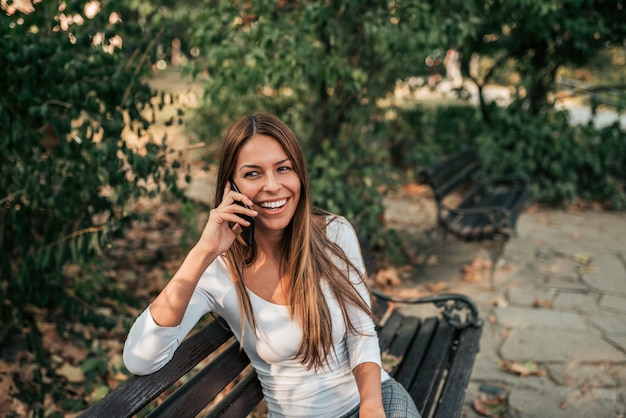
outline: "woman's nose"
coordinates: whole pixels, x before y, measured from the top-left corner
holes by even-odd
[[[275,192],[281,189],[281,185],[280,183],[274,174],[270,174],[266,176],[266,181],[264,185],[264,190],[268,192]]]

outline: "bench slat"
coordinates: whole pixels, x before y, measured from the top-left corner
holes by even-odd
[[[434,406],[442,377],[446,371],[446,367],[449,360],[451,346],[454,338],[455,330],[443,321],[438,321],[434,318],[432,318],[434,333],[431,341],[427,348],[419,369],[408,390],[411,395],[416,402],[416,405],[422,416],[429,416],[428,412]],[[413,363],[413,358],[409,356],[404,360],[409,364]]]
[[[437,199],[440,200],[454,190],[467,183],[476,173],[480,172],[482,166],[476,148],[469,148],[460,151],[446,159],[421,170],[419,174],[424,182],[430,184]]]
[[[158,372],[145,376],[134,376],[120,385],[117,389],[85,411],[80,417],[91,418],[130,417],[137,413],[189,371],[199,362],[231,338],[233,334],[221,321],[215,320],[183,341],[171,360]]]
[[[251,363],[237,342],[233,342],[229,347],[214,359],[191,379],[179,388],[148,416],[151,418],[162,417],[194,417],[246,368]]]
[[[229,418],[240,418],[249,414],[259,403],[263,397],[261,386],[256,374],[256,372],[252,371],[239,382],[235,386],[205,417],[208,418],[222,417]]]
[[[401,326],[403,320],[403,316],[396,310],[394,310],[389,317],[384,325],[379,331],[379,343],[382,353],[388,351],[392,343],[396,336],[397,329]]]
[[[448,418],[458,415],[463,405],[466,389],[469,383],[472,371],[472,367],[467,367],[468,364],[473,364],[475,358],[479,350],[479,344],[482,328],[476,327],[470,327],[460,330],[459,344],[455,355],[452,360],[448,377],[442,391],[437,410],[434,416],[436,418]]]
[[[437,319],[433,318],[429,318],[422,322],[420,327],[411,329],[407,326],[406,330],[412,330],[411,340],[406,344],[402,344],[403,361],[397,370],[394,372],[393,377],[406,388],[410,388],[415,378],[417,372],[422,366],[422,362],[425,354],[429,347],[432,336],[436,328]],[[413,317],[407,317],[405,322],[408,326],[412,321],[407,320]]]

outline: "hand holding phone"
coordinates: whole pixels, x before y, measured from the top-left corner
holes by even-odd
[[[242,232],[245,242],[250,245],[254,242],[254,218],[247,215],[239,214],[237,215],[240,216],[244,219],[250,222],[250,226],[242,226],[243,232]],[[231,178],[230,183],[232,190],[236,192],[241,193],[234,181]],[[250,208],[240,201],[235,201],[235,203],[248,209]]]

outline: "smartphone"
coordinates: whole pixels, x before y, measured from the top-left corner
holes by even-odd
[[[237,215],[240,216],[249,222],[250,222],[250,226],[242,226],[243,230],[243,237],[247,244],[251,245],[254,240],[254,218],[247,215],[239,214]],[[241,193],[235,182],[231,178],[230,182],[231,188],[236,192]],[[235,201],[235,203],[239,205],[249,209],[249,207],[240,201]]]

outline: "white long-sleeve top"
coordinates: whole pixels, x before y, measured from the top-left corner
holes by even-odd
[[[342,416],[359,404],[359,393],[352,371],[359,364],[371,362],[381,365],[381,356],[374,323],[365,313],[354,307],[349,306],[349,316],[359,334],[351,333],[345,324],[338,303],[326,286],[324,290],[333,320],[333,354],[328,365],[321,370],[308,369],[295,357],[304,334],[299,325],[290,318],[287,306],[274,304],[249,291],[251,302],[258,328],[256,334],[244,320],[245,331],[243,343],[238,297],[228,268],[224,259],[219,257],[204,272],[196,288],[180,325],[175,327],[162,327],[155,323],[148,308],[137,318],[130,331],[124,347],[124,363],[130,372],[141,375],[149,374],[163,367],[172,357],[180,343],[203,315],[212,311],[225,319],[253,364],[262,386],[270,417],[317,417]],[[364,272],[364,265],[357,237],[352,227],[344,218],[338,217],[327,226],[327,235],[339,245],[357,268]],[[368,289],[352,271],[351,279],[365,300],[369,302]],[[381,380],[386,381],[390,377],[381,366]]]

